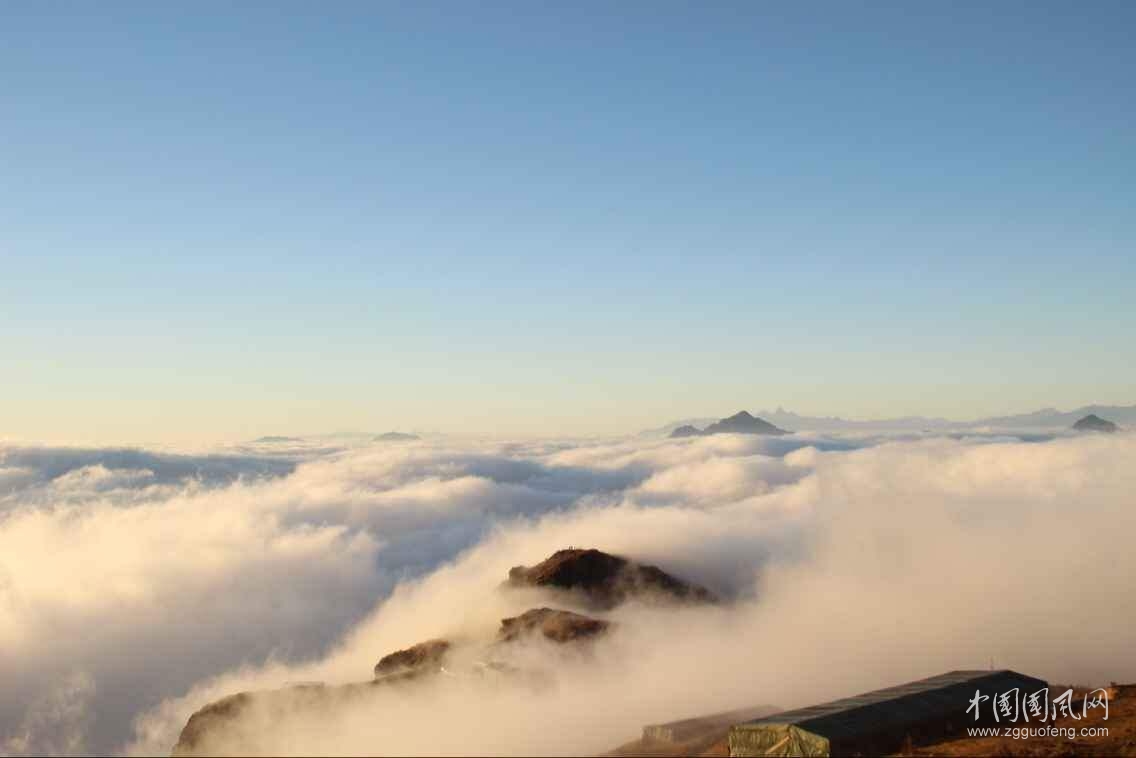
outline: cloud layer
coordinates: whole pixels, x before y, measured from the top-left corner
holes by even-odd
[[[617,631],[587,659],[559,661],[553,689],[535,696],[523,687],[446,679],[399,694],[373,693],[323,713],[298,706],[286,721],[244,723],[246,743],[220,748],[300,752],[407,752],[560,753],[602,750],[630,738],[644,722],[762,703],[792,706],[952,668],[1006,666],[1054,680],[1098,681],[1136,677],[1124,632],[1136,619],[1128,583],[1136,563],[1126,543],[1133,527],[1136,439],[1129,435],[1059,439],[1038,443],[956,439],[910,440],[726,437],[673,441],[394,444],[348,449],[313,446],[280,455],[253,449],[238,455],[175,456],[132,451],[0,450],[0,681],[0,752],[167,752],[192,710],[224,694],[302,681],[361,682],[382,653],[440,634],[471,641],[490,638],[499,619],[533,601],[495,590],[511,565],[533,562],[566,545],[593,546],[656,564],[734,599],[730,608],[677,611],[631,606],[616,610]],[[548,666],[548,651],[521,649],[519,664]],[[454,725],[445,735],[422,736],[439,721]]]

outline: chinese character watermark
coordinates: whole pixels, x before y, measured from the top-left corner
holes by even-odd
[[[1004,720],[1010,723],[1017,723],[1019,719],[1027,722],[1038,721],[1043,723],[1060,718],[1069,718],[1080,720],[1087,717],[1090,711],[1103,711],[1103,720],[1108,720],[1108,692],[1100,687],[1084,694],[1078,709],[1072,688],[1051,699],[1048,688],[1026,693],[1021,692],[1019,687],[1003,692],[997,692],[992,695],[984,695],[977,689],[966,710],[967,715],[973,712],[975,721],[979,721],[982,704],[989,700],[994,721],[1000,723]]]

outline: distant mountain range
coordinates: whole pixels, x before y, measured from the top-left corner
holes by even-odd
[[[884,430],[913,431],[945,431],[981,428],[1006,429],[1068,429],[1085,416],[1094,415],[1126,427],[1136,426],[1136,405],[1122,406],[1090,405],[1067,411],[1049,408],[1023,414],[982,418],[969,421],[959,421],[936,417],[911,416],[871,420],[849,419],[831,416],[809,416],[778,408],[773,411],[759,411],[756,416],[776,427],[801,431],[827,432]],[[641,436],[666,437],[685,426],[691,428],[684,434],[692,434],[717,422],[715,418],[701,417],[682,419],[657,428],[641,432]]]

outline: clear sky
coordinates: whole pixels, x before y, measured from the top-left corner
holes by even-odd
[[[618,433],[689,416],[771,407],[861,417],[923,413],[961,418],[1091,402],[1136,403],[1136,2],[612,3],[3,3],[0,11],[0,437],[105,442],[198,440],[355,429],[507,434]]]

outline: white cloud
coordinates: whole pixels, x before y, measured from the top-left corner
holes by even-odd
[[[614,612],[618,627],[590,659],[559,663],[555,690],[534,695],[520,687],[430,683],[400,696],[380,691],[326,713],[298,706],[269,730],[250,717],[243,746],[294,752],[573,752],[602,750],[632,736],[643,722],[759,703],[799,704],[951,668],[1009,665],[1050,679],[1095,681],[1136,677],[1123,632],[1136,618],[1127,582],[1136,567],[1126,544],[1134,525],[1130,493],[1136,490],[1136,438],[1124,435],[1026,443],[934,440],[892,442],[849,451],[861,442],[721,436],[678,441],[377,446],[319,456],[268,477],[253,458],[243,464],[256,476],[176,477],[132,458],[87,456],[60,471],[48,452],[8,460],[0,469],[7,505],[0,513],[0,678],[15,684],[0,691],[0,742],[10,751],[56,749],[26,726],[80,671],[90,682],[81,737],[66,750],[168,750],[191,711],[220,695],[299,681],[362,682],[382,653],[443,633],[468,642],[470,652],[492,635],[499,619],[536,601],[496,591],[509,566],[536,561],[565,545],[594,546],[654,563],[738,599],[731,608],[676,612],[630,606]],[[451,723],[453,736],[423,736],[437,722]]]

